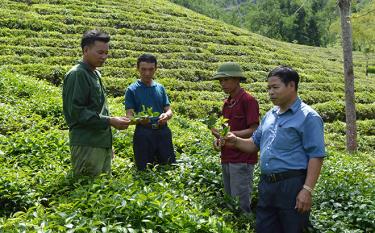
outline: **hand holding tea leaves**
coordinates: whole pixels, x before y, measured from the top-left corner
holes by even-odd
[[[216,139],[213,144],[213,145],[216,150],[220,150],[220,149],[223,145],[223,139],[230,131],[230,127],[228,124],[228,119],[227,119],[222,116],[217,119],[213,114],[203,121],[208,127],[216,138]]]
[[[142,107],[142,111],[134,114],[134,116],[130,117],[131,122],[129,123],[133,125],[140,124],[146,124],[150,123],[150,118],[155,117],[157,117],[161,114],[158,112],[153,112],[152,107],[150,107],[146,108],[143,104]]]
[[[228,133],[230,130],[230,128],[228,124],[228,119],[222,116],[217,119],[214,115],[210,115],[209,118],[208,118],[203,121],[213,133],[216,137],[225,137]]]
[[[170,116],[166,113],[162,113],[159,117],[158,123],[159,125],[163,125],[167,123],[167,122],[170,118]]]
[[[217,126],[214,128],[218,128],[218,131],[220,135],[220,138],[222,138],[226,136],[230,130],[230,126],[228,124],[228,119],[223,117],[222,115],[216,122],[215,126]]]

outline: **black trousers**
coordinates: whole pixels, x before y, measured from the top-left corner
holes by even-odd
[[[133,140],[133,147],[135,158],[136,165],[139,170],[144,170],[148,164],[166,164],[175,163],[175,155],[172,142],[172,134],[170,129],[166,126],[159,129],[145,128],[147,127],[137,126],[134,133]]]
[[[301,233],[309,226],[309,212],[302,214],[298,213],[295,208],[296,202],[296,197],[303,187],[306,176],[303,175],[290,178],[273,183],[268,182],[267,180],[261,177],[258,187],[259,193],[259,198],[256,213],[256,233]]]

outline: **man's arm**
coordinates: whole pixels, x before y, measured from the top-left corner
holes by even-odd
[[[311,158],[308,163],[307,174],[305,181],[304,186],[298,194],[296,200],[296,204],[295,209],[296,207],[297,211],[301,213],[306,212],[310,210],[312,205],[312,191],[314,188],[320,174],[321,169],[323,162],[323,158]]]
[[[231,132],[234,134],[238,137],[243,138],[247,138],[251,137],[251,136],[256,129],[257,129],[258,125],[259,124],[253,124],[248,128],[243,130],[233,131]]]
[[[251,125],[249,128],[242,130],[235,131],[231,131],[232,133],[238,137],[243,138],[247,138],[251,137],[251,136],[258,126],[256,123],[255,125]],[[211,128],[211,133],[216,137],[214,138],[218,139],[220,138],[220,134],[218,130],[215,128]]]
[[[105,129],[109,126],[113,126],[117,129],[126,129],[130,122],[127,118],[117,117],[104,116],[93,110],[88,108],[87,103],[87,98],[89,95],[90,88],[87,83],[85,73],[79,70],[69,74],[65,79],[63,89],[64,110],[64,114],[69,120],[69,127],[74,124],[78,124],[93,129],[98,129],[100,130]]]
[[[320,174],[321,169],[323,162],[323,158],[325,154],[324,133],[323,121],[319,115],[315,114],[309,114],[306,119],[304,124],[302,140],[304,149],[310,158],[308,163],[306,180],[303,187],[297,196],[296,205],[296,209],[300,212],[305,212],[311,209],[312,201],[312,191],[314,188]]]
[[[252,97],[250,96],[246,96],[246,100],[243,104],[243,108],[244,106],[245,113],[244,113],[246,121],[249,126],[247,129],[236,131],[232,131],[235,135],[241,138],[247,138],[251,137],[258,127],[259,123],[259,105],[256,99]]]
[[[158,123],[161,125],[163,125],[167,123],[167,121],[171,119],[173,115],[173,113],[171,107],[169,105],[164,107],[164,113],[162,113],[159,117]]]
[[[109,117],[109,122],[110,126],[114,127],[115,128],[120,130],[127,129],[130,123],[130,119],[126,117]]]
[[[86,75],[82,70],[77,70],[67,75],[64,81],[63,91],[64,107],[64,113],[69,120],[69,126],[76,124],[94,129],[106,129],[109,125],[109,117],[105,116],[99,115],[99,113],[93,110],[88,108],[87,103],[87,99],[89,95],[90,89],[89,85],[86,81]]]
[[[223,145],[233,146],[240,150],[240,151],[248,153],[254,153],[259,151],[259,149],[254,142],[252,138],[244,139],[237,136],[231,132],[230,131],[226,137],[224,137],[222,145],[225,146]]]

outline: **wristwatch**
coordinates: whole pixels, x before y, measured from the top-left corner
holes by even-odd
[[[307,185],[305,183],[303,186],[303,190],[304,189],[311,193],[312,195],[313,193],[313,189]]]

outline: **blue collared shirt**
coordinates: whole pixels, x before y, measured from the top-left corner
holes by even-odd
[[[130,85],[127,89],[125,95],[125,99],[124,103],[125,105],[125,109],[134,109],[135,112],[138,113],[142,111],[142,104],[147,108],[152,107],[153,112],[159,112],[160,114],[164,112],[164,107],[169,106],[170,104],[169,100],[164,87],[156,81],[152,81],[151,86],[146,86],[142,81],[138,80]],[[155,123],[159,117],[154,117],[156,118],[151,119],[151,123]]]
[[[253,135],[252,138],[257,147],[260,148],[260,165],[261,173],[266,174],[296,169],[307,169],[308,162],[310,158],[325,157],[324,130],[322,119],[316,111],[306,104],[302,102],[298,97],[288,110],[279,114],[279,107],[275,107],[266,113],[262,120],[260,125]]]

